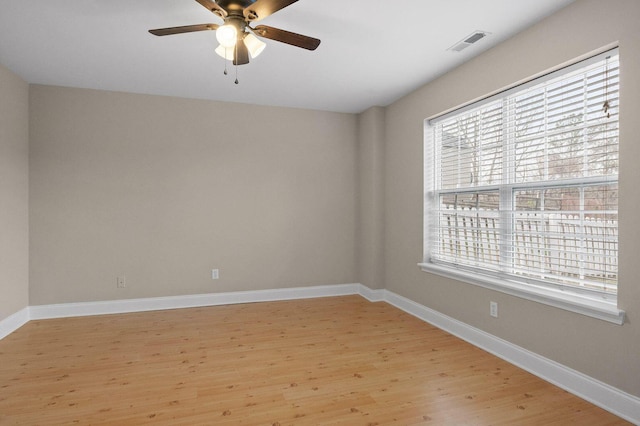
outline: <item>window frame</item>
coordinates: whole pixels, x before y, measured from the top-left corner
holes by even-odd
[[[429,205],[438,205],[440,194],[461,194],[473,192],[478,193],[498,189],[501,209],[508,204],[513,206],[516,191],[549,187],[548,182],[545,186],[540,182],[516,182],[512,180],[506,183],[463,188],[450,188],[431,191],[436,178],[433,164],[427,164],[428,159],[434,157],[428,150],[434,148],[431,144],[431,124],[435,119],[439,121],[491,103],[527,89],[531,87],[602,60],[608,55],[619,54],[618,48],[608,50],[572,65],[550,72],[543,76],[518,85],[499,93],[431,118],[424,121],[424,231],[423,242],[424,254],[423,261],[419,265],[422,271],[431,273],[548,305],[622,325],[625,320],[625,312],[617,308],[617,295],[610,295],[597,291],[592,291],[545,282],[528,277],[517,277],[498,271],[492,271],[452,264],[441,261],[433,262],[430,258],[430,236],[433,231],[433,214],[439,214],[438,209],[430,209]],[[589,185],[607,182],[619,182],[617,175],[593,178],[566,178],[555,181],[553,186],[558,187],[574,186],[583,188]],[[511,215],[512,208],[505,213],[500,209],[500,215]],[[508,218],[512,224],[516,219]],[[504,237],[500,241],[504,245]],[[509,250],[513,247],[511,243]]]

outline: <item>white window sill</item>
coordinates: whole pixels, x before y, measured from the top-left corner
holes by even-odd
[[[523,284],[512,281],[505,281],[464,271],[459,271],[446,267],[429,263],[418,263],[422,271],[431,273],[498,291],[525,299],[610,322],[621,326],[625,320],[625,312],[617,308],[616,304],[605,300],[599,300],[574,294],[569,294],[562,291]]]

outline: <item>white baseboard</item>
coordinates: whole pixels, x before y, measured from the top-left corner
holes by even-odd
[[[376,302],[385,301],[386,290],[382,289],[371,289],[361,284],[358,284],[358,294],[365,298],[371,302]]]
[[[174,296],[121,300],[59,304],[47,305],[30,306],[30,319],[43,319],[136,312],[234,304],[325,297],[360,294],[360,284],[343,284],[339,285],[332,285],[249,291]]]
[[[363,284],[347,284],[223,293],[108,301],[30,306],[0,321],[0,340],[30,320],[146,311],[232,304],[339,296],[357,294],[372,302],[384,301],[404,311],[460,338],[509,362],[618,416],[635,424],[640,424],[640,399],[581,373],[471,326],[454,319],[387,290],[381,289],[370,289]]]
[[[384,301],[416,317],[456,336],[545,380],[618,416],[635,424],[640,424],[640,399],[577,371],[518,346],[424,306],[384,289]]]
[[[0,340],[7,336],[28,322],[30,319],[29,307],[25,307],[19,311],[0,321]]]

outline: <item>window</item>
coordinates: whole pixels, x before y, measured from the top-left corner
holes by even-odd
[[[585,306],[614,322],[620,322],[624,313],[616,309],[618,274],[618,96],[619,74],[618,53],[615,49],[455,111],[428,121],[425,126],[425,256],[423,269],[585,313],[579,306]]]

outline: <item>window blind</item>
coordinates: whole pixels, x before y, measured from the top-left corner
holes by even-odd
[[[595,57],[430,121],[426,127],[425,164],[426,206],[425,261],[473,271],[505,279],[613,296],[617,293],[618,225],[618,170],[619,62],[618,53],[616,48]]]

